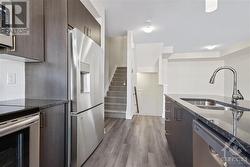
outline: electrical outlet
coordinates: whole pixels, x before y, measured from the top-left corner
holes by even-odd
[[[10,85],[16,85],[16,73],[7,73],[7,84]]]

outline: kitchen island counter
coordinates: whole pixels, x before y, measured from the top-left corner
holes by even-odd
[[[235,122],[233,118],[233,111],[227,110],[213,110],[200,108],[184,100],[187,99],[200,99],[215,100],[215,101],[227,104],[231,104],[231,98],[227,97],[207,95],[196,95],[174,94],[167,94],[165,96],[172,100],[175,103],[184,108],[188,111],[195,116],[195,118],[201,121],[207,125],[207,126],[215,131],[220,135],[225,138],[229,141],[231,141],[245,152],[250,155],[250,111],[246,111],[250,109],[250,101],[244,100],[239,100],[236,107],[242,108],[243,113],[238,122],[237,123],[236,133],[235,130]]]

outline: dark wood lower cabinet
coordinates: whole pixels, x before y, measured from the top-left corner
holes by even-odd
[[[65,129],[66,121],[66,109],[65,105],[60,105],[42,110],[41,111],[41,118],[40,139],[40,167],[64,167],[65,165],[65,137],[66,133]]]
[[[193,165],[193,150],[192,127],[192,123],[195,118],[191,113],[180,106],[175,102],[170,100],[171,99],[166,98],[166,119],[165,123],[166,135],[170,149],[177,167],[192,167]]]

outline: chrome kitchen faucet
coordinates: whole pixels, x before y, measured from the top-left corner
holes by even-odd
[[[244,98],[240,91],[238,90],[237,85],[237,72],[233,67],[227,66],[224,66],[220,67],[216,69],[211,77],[209,82],[210,84],[214,84],[216,75],[219,71],[223,70],[227,70],[226,69],[231,71],[233,74],[234,78],[233,87],[232,102],[233,104],[237,104],[237,100],[243,100]]]

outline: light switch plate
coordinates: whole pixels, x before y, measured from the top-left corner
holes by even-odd
[[[16,73],[7,73],[7,84],[10,85],[16,85]]]

